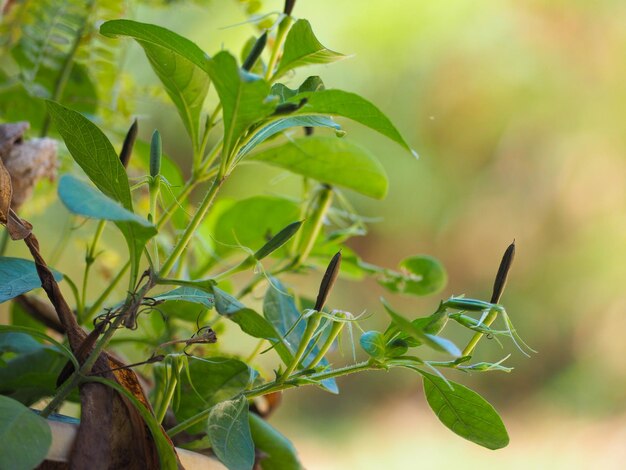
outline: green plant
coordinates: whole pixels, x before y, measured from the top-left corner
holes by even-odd
[[[500,300],[515,247],[506,249],[489,302],[454,296],[439,305],[433,314],[408,320],[383,299],[381,303],[391,320],[386,331],[363,331],[359,343],[368,358],[336,368],[325,357],[339,336],[347,330],[351,346],[353,327],[360,328],[358,316],[325,307],[337,276],[375,277],[390,293],[423,296],[439,292],[447,280],[442,265],[427,255],[413,256],[402,261],[397,271],[367,263],[345,244],[367,230],[364,217],[358,216],[342,192],[344,187],[370,197],[384,198],[389,182],[376,156],[344,136],[334,117],[350,118],[415,153],[390,121],[375,105],[354,93],[325,87],[320,77],[311,76],[294,90],[280,82],[292,69],[342,60],[343,55],[326,48],[317,39],[307,21],[290,15],[294,2],[286,1],[285,11],[270,27],[245,45],[241,65],[228,50],[210,57],[192,42],[162,27],[119,18],[100,25],[100,35],[88,38],[133,38],[143,49],[151,66],[171,99],[191,141],[192,156],[188,180],[162,151],[161,136],[156,130],[150,144],[137,143],[137,123],[132,123],[119,155],[103,131],[82,113],[97,113],[115,128],[120,123],[100,104],[94,90],[72,90],[72,72],[92,78],[79,60],[89,18],[100,3],[90,2],[84,16],[71,14],[76,23],[69,50],[55,50],[59,60],[34,71],[27,34],[10,48],[20,73],[6,99],[35,104],[34,115],[16,116],[14,105],[2,116],[29,120],[44,136],[53,128],[64,141],[70,156],[64,163],[68,171],[58,181],[58,198],[75,217],[98,220],[86,250],[82,280],[48,269],[34,233],[36,231],[11,208],[13,176],[0,164],[0,220],[13,240],[23,240],[34,260],[0,257],[1,301],[13,300],[13,325],[0,326],[2,406],[15,415],[45,397],[53,397],[39,414],[48,418],[65,401],[82,401],[80,433],[72,457],[78,465],[99,457],[110,466],[176,468],[176,455],[171,441],[197,451],[209,448],[229,469],[252,468],[261,453],[260,467],[267,468],[300,468],[293,446],[249,407],[260,397],[271,397],[286,389],[312,384],[338,394],[336,378],[367,370],[387,370],[396,366],[416,372],[422,377],[427,400],[441,421],[458,435],[490,449],[505,447],[509,438],[499,415],[479,394],[446,379],[439,370],[510,371],[501,361],[471,363],[475,346],[483,336],[508,336],[523,351],[529,348],[519,338]],[[217,198],[223,185],[243,162],[272,165],[301,176],[302,194],[298,200],[268,195],[233,201]],[[128,257],[95,300],[88,295],[102,235],[110,221],[118,228],[128,247]],[[220,334],[235,323],[244,334],[259,341],[253,351],[220,352]],[[314,277],[320,267],[326,268],[317,293],[292,292],[283,276],[290,274]],[[474,333],[463,351],[440,334],[451,319]],[[32,443],[39,450],[29,456],[44,457],[46,422],[31,415]],[[24,313],[47,320],[67,338],[67,345],[52,338],[40,324],[26,323]],[[275,351],[277,361],[273,374],[261,374],[254,367],[259,354]],[[128,366],[107,351],[118,346],[127,354],[143,359]],[[55,311],[25,293],[42,285]],[[262,314],[247,306],[251,293],[264,289]],[[132,367],[155,383],[148,399]],[[86,95],[93,105],[78,112],[73,100]],[[14,437],[18,431],[2,420],[0,432]],[[68,304],[59,286],[62,278],[74,300]],[[38,39],[39,58],[55,57]],[[126,296],[115,298],[115,287],[126,280]],[[116,448],[111,452],[102,435],[115,435]],[[499,315],[504,320],[505,329],[496,331],[491,325]],[[27,467],[37,462],[15,458],[15,468]],[[139,168],[143,174],[134,185],[128,175]],[[7,139],[7,149],[19,146],[18,138]],[[210,88],[216,91],[215,103],[207,105]],[[304,127],[304,137],[285,132]],[[196,206],[191,197],[194,191],[203,196]],[[431,349],[444,359],[429,360]]]

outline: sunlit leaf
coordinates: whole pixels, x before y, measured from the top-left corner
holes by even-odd
[[[359,342],[364,351],[370,356],[376,359],[380,359],[385,357],[386,351],[386,343],[385,336],[381,332],[375,331],[367,331],[361,335]]]
[[[134,38],[142,47],[154,71],[163,84],[168,94],[174,103],[195,146],[199,146],[199,124],[201,110],[209,88],[210,82],[207,63],[210,59],[197,45],[185,38],[167,29],[151,24],[141,23],[129,20],[114,20],[103,23],[99,31],[106,36],[125,36]]]
[[[30,470],[36,467],[45,459],[52,442],[52,436],[48,422],[34,412],[20,403],[8,397],[0,396],[0,468],[15,470]]]
[[[397,293],[407,294],[421,296],[433,294],[440,291],[444,288],[447,281],[447,275],[445,270],[439,261],[432,257],[423,255],[406,258],[399,264],[400,272],[388,270],[383,270],[383,277],[378,280],[379,283],[391,291]]]
[[[295,139],[286,143],[260,152],[251,157],[255,160],[280,167],[295,173],[315,179],[321,182],[345,187],[374,198],[381,199],[386,195],[388,183],[384,169],[377,159],[367,150],[348,140],[331,137],[313,137]]]
[[[439,377],[420,371],[423,377],[424,385],[424,390],[428,403],[442,423],[458,435],[479,445],[493,450],[505,447],[509,442],[509,437],[501,418],[491,404],[475,392],[464,386],[451,381],[446,382]]]
[[[157,295],[152,298],[157,301],[169,302],[174,301],[181,301],[199,304],[209,309],[213,308],[214,304],[214,296],[202,290],[191,287],[183,286]]]
[[[278,77],[295,68],[311,64],[324,64],[334,62],[346,58],[346,56],[328,49],[321,44],[315,36],[308,21],[303,19],[296,21],[290,30],[285,41],[284,50],[276,75]]]
[[[211,442],[213,451],[229,470],[251,470],[254,464],[255,454],[255,449],[250,430],[248,400],[242,396],[238,398],[222,402],[214,406],[208,418],[207,434]]]

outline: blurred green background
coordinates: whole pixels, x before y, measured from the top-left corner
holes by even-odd
[[[307,75],[321,74],[327,86],[357,92],[377,104],[394,122],[421,156],[417,162],[400,147],[351,122],[342,122],[350,137],[376,152],[389,174],[391,186],[387,200],[379,202],[351,195],[352,202],[366,215],[379,218],[366,237],[355,239],[351,246],[367,261],[390,267],[409,255],[424,253],[440,258],[448,270],[449,282],[444,293],[424,299],[389,298],[400,311],[415,316],[433,312],[439,300],[455,293],[487,299],[502,252],[514,238],[518,253],[503,300],[522,337],[539,353],[527,359],[506,342],[504,351],[493,341],[480,343],[479,357],[495,359],[514,351],[507,363],[514,372],[451,376],[483,394],[501,411],[512,436],[510,446],[494,453],[461,440],[442,427],[426,405],[417,376],[401,372],[379,372],[341,379],[342,392],[337,398],[313,388],[287,392],[273,422],[295,442],[308,469],[322,469],[479,468],[621,468],[626,457],[626,344],[619,335],[626,330],[626,296],[623,292],[626,225],[626,2],[615,0],[535,0],[361,1],[299,0],[293,15],[308,19],[323,45],[353,57],[330,66],[312,67],[290,78],[295,86]],[[223,47],[238,51],[255,30],[238,1],[216,0],[209,2],[177,2],[167,7],[139,7],[130,13],[135,20],[158,23],[192,39],[211,55]],[[136,103],[145,139],[156,126],[162,131],[165,150],[179,161],[188,161],[187,144],[174,109],[143,97]],[[341,281],[332,298],[333,307],[372,314],[363,324],[365,329],[383,327],[386,320],[377,300],[384,292],[376,283]],[[247,166],[224,188],[231,196],[290,191],[292,181],[275,171]],[[158,83],[139,48],[129,42],[125,66],[140,86]],[[262,11],[280,11],[283,2],[265,0]],[[352,360],[348,346],[336,361]]]

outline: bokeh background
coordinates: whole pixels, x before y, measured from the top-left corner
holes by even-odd
[[[321,43],[352,58],[329,66],[312,67],[290,78],[294,86],[308,75],[321,74],[327,86],[359,92],[386,112],[421,156],[416,161],[400,147],[353,123],[342,122],[349,135],[376,153],[390,176],[390,195],[382,202],[349,195],[361,212],[377,219],[367,236],[354,240],[351,246],[366,260],[391,268],[407,256],[426,252],[445,264],[450,279],[444,293],[421,299],[389,297],[399,310],[415,316],[433,312],[440,299],[456,293],[487,299],[502,251],[515,238],[518,252],[503,300],[521,335],[539,353],[527,359],[505,341],[505,350],[486,340],[479,346],[479,357],[495,359],[513,353],[507,363],[514,372],[465,375],[458,379],[486,396],[501,412],[512,438],[509,447],[492,453],[460,439],[443,427],[425,404],[419,378],[406,372],[378,372],[341,379],[339,397],[312,388],[288,392],[272,423],[293,439],[308,469],[490,468],[545,468],[556,469],[623,468],[626,457],[626,345],[621,334],[626,333],[625,257],[626,217],[626,3],[618,0],[533,0],[361,1],[299,0],[294,15],[309,20]],[[166,7],[137,6],[130,14],[137,20],[161,24],[190,38],[211,54],[223,47],[238,50],[255,29],[237,0],[216,0],[208,2],[175,2]],[[155,126],[162,131],[165,150],[182,163],[189,159],[174,109],[141,95],[135,104],[145,138]],[[375,283],[342,281],[333,295],[333,307],[369,314],[363,328],[382,328],[386,319],[377,300],[383,292]],[[224,190],[234,196],[282,192],[291,183],[278,172],[245,166]],[[157,83],[139,48],[128,43],[127,71],[140,86]],[[283,1],[263,0],[263,11],[280,11]],[[349,347],[336,355],[336,362],[352,360]]]

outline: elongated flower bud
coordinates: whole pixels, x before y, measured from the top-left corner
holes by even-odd
[[[156,129],[152,136],[150,152],[150,177],[155,178],[160,174],[162,153],[162,145],[160,133]]]
[[[341,252],[337,252],[331,260],[323,277],[319,290],[314,309],[318,312],[322,310],[339,273],[342,257]]]
[[[244,62],[242,66],[243,70],[249,71],[253,68],[257,60],[258,60],[266,45],[268,36],[266,31],[258,38]]]
[[[123,166],[127,169],[132,153],[132,152],[137,135],[138,131],[138,122],[136,118],[132,124],[127,133],[125,137],[121,151],[119,155],[120,160]]]
[[[286,0],[285,2],[283,14],[290,16],[295,5],[296,1],[297,0]]]
[[[498,303],[506,285],[508,274],[514,259],[515,251],[515,240],[506,249],[500,264],[494,283],[493,291],[491,299],[491,303]]]

